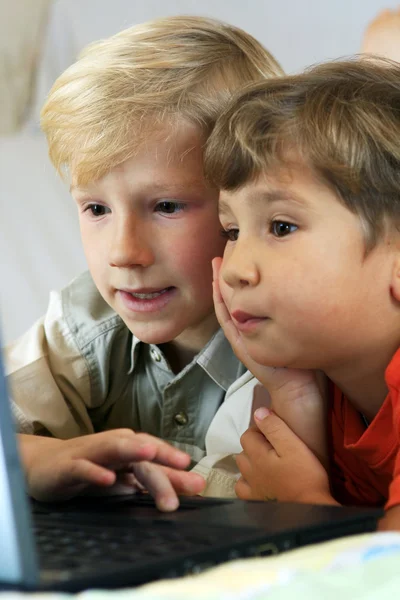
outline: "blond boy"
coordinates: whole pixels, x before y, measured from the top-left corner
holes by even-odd
[[[240,498],[385,506],[387,513],[381,527],[400,529],[400,431],[399,427],[400,347],[400,64],[366,59],[320,65],[303,74],[252,86],[239,96],[220,119],[209,141],[205,164],[210,179],[223,190],[220,196],[220,218],[228,239],[223,260],[215,260],[217,315],[239,356],[264,384],[277,406],[289,399],[294,406],[321,396],[314,375],[316,368],[325,374],[329,404],[330,466],[326,469],[306,445],[272,410],[264,407],[255,412],[255,424],[241,438],[243,451],[236,459],[241,476],[235,488]]]
[[[52,295],[48,312],[27,334],[8,348],[7,358],[22,451],[30,493],[39,500],[63,499],[85,491],[89,485],[111,487],[118,476],[153,493],[159,507],[167,510],[177,507],[176,492],[199,493],[205,482],[197,475],[180,470],[203,457],[205,432],[230,386],[244,370],[219,328],[213,307],[211,259],[221,254],[226,241],[220,235],[217,203],[219,191],[203,178],[202,148],[216,120],[234,92],[245,84],[281,74],[280,66],[266,50],[248,34],[232,26],[201,17],[171,17],[134,27],[87,48],[79,59],[55,83],[42,112],[42,126],[48,140],[51,161],[69,182],[78,210],[83,243],[90,271],[74,281],[61,293]],[[158,439],[167,440],[181,452]]]

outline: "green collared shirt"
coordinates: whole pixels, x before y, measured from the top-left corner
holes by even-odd
[[[206,432],[228,389],[245,370],[234,354],[222,331],[218,331],[196,357],[179,374],[174,374],[161,350],[157,346],[143,343],[133,336],[118,315],[107,305],[98,292],[89,274],[85,273],[59,293],[52,293],[46,316],[35,324],[27,333],[6,349],[6,358],[15,414],[20,432],[54,436],[64,439],[113,428],[127,427],[163,438],[189,453],[195,463],[204,456]]]

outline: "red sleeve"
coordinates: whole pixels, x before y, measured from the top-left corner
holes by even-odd
[[[400,460],[398,454],[396,461],[396,467],[394,477],[389,487],[389,497],[388,501],[385,506],[386,511],[394,506],[400,505]]]
[[[391,400],[390,404],[392,415],[393,438],[396,443],[396,452],[394,458],[394,466],[392,476],[392,480],[389,487],[389,491],[388,500],[385,507],[387,509],[400,504],[400,391],[400,352],[398,351],[389,365],[386,371],[385,375],[389,390],[389,395]]]
[[[383,506],[389,497],[389,486],[393,478],[394,461],[397,454],[398,444],[394,437],[393,418],[390,394],[377,416],[367,430],[360,414],[351,404],[338,388],[332,384],[331,397],[331,435],[332,445],[331,449],[332,465],[330,476],[332,495],[340,504],[349,505]]]

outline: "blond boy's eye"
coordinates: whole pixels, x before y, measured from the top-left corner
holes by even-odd
[[[185,205],[183,203],[166,200],[158,203],[156,207],[156,211],[159,212],[169,214],[173,214],[180,211],[184,210]]]
[[[109,208],[103,205],[97,204],[92,204],[88,206],[86,210],[90,211],[91,214],[95,217],[99,217],[103,216],[108,213],[111,212]]]
[[[271,223],[271,233],[277,237],[283,237],[297,230],[297,226],[291,223],[283,221],[276,220]]]

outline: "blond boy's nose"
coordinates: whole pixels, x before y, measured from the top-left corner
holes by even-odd
[[[154,255],[145,231],[137,224],[123,224],[115,233],[111,244],[109,260],[111,266],[120,267],[129,267],[138,266],[147,267],[154,263]]]

